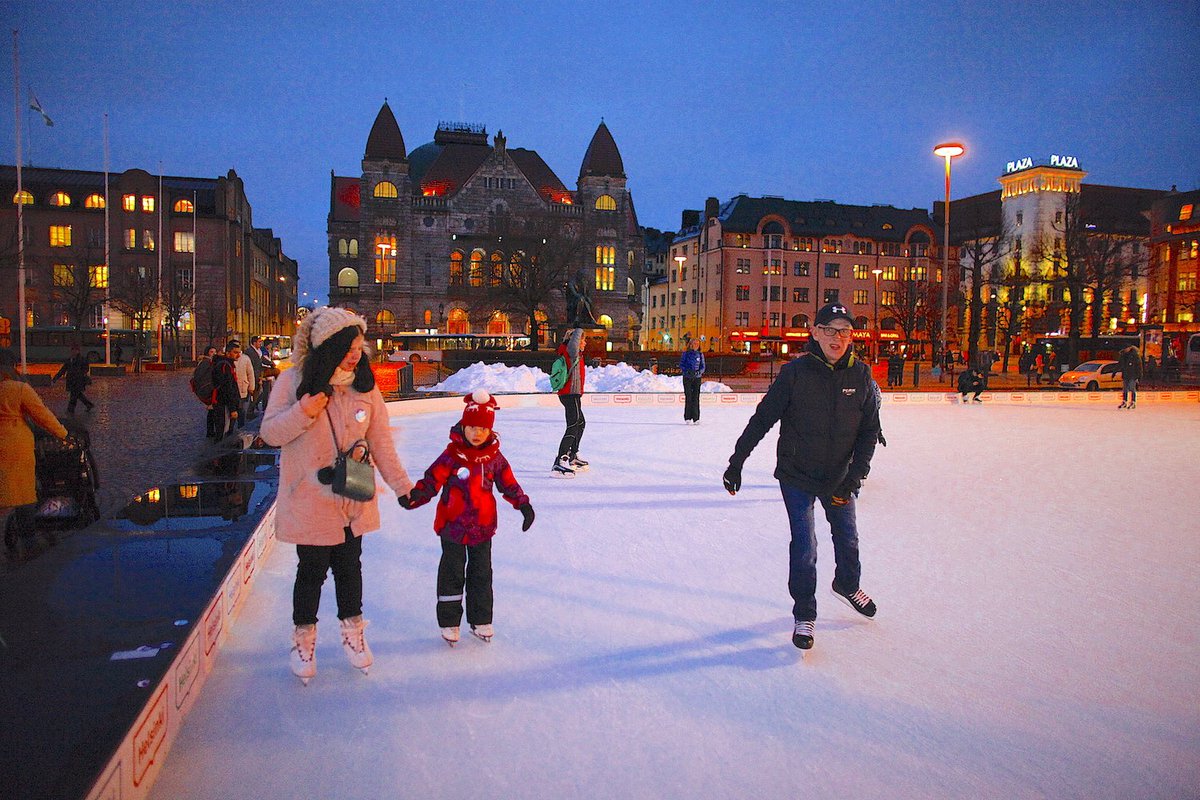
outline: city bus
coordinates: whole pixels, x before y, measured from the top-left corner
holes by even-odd
[[[34,326],[26,330],[27,357],[30,362],[53,363],[66,361],[70,357],[72,344],[78,344],[83,355],[92,363],[100,363],[106,361],[105,330],[101,328],[86,328],[78,330],[69,326]],[[111,328],[113,361],[132,362],[139,350],[143,360],[157,358],[157,345],[154,331],[139,331],[128,329]],[[20,346],[14,341],[14,348]]]
[[[417,331],[381,334],[375,338],[375,345],[386,360],[408,362],[441,361],[443,351],[474,350],[513,350],[528,349],[530,340],[528,334],[464,334],[434,333]]]

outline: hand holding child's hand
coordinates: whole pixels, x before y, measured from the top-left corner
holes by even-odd
[[[535,513],[532,507],[529,503],[525,503],[517,509],[522,513],[524,521],[522,527],[522,531],[528,531],[535,519]]]
[[[411,499],[408,495],[399,495],[397,498],[399,505],[403,508],[407,510],[411,510],[414,506]]]

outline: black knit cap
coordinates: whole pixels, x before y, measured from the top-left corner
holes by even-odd
[[[850,315],[846,306],[836,303],[829,303],[822,307],[817,313],[815,319],[815,325],[827,325],[831,322],[837,319],[842,319],[854,326],[854,318]]]

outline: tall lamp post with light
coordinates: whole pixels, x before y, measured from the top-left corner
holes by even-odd
[[[947,325],[949,269],[949,232],[951,173],[951,159],[963,155],[965,148],[960,142],[948,142],[937,145],[933,151],[934,155],[944,159],[945,167],[945,194],[944,217],[943,259],[942,290],[940,324],[940,340],[934,356],[942,355],[947,346],[948,323]]]
[[[677,318],[680,319],[680,325],[677,330],[680,335],[676,337],[676,344],[680,341],[682,330],[682,307],[683,301],[686,295],[684,287],[680,286],[679,305],[677,309]],[[677,263],[677,268],[675,276],[677,282],[682,283],[680,279],[684,262],[686,261],[686,257],[682,255],[676,255],[673,260]],[[674,289],[669,289],[668,294],[674,296]]]
[[[384,280],[387,275],[387,257],[395,259],[397,252],[396,248],[392,245],[386,242],[377,244],[377,248],[380,253],[380,262],[377,274],[377,279],[380,285],[380,314],[376,321],[381,323],[383,318],[382,313],[384,309]]]
[[[874,307],[874,333],[875,347],[874,358],[877,363],[880,356],[880,331],[879,308],[879,283],[882,270],[877,267],[871,270],[875,278]]]

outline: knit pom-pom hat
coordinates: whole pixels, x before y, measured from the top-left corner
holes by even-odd
[[[461,423],[464,427],[469,426],[490,429],[494,427],[495,415],[498,404],[494,397],[484,390],[477,390],[464,397],[465,408],[462,416]]]
[[[356,326],[365,334],[367,327],[366,321],[360,316],[344,308],[330,306],[320,308],[306,316],[297,328],[293,341],[292,363],[297,366],[303,362],[309,352],[318,347],[334,334],[347,327]]]

